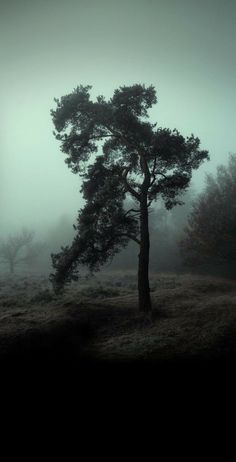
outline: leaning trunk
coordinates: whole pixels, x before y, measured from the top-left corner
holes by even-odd
[[[148,214],[147,199],[148,198],[144,197],[141,202],[140,207],[140,251],[139,256],[138,279],[139,307],[139,312],[150,312],[152,308],[151,305],[150,291],[149,282],[149,252],[150,244],[149,237]]]

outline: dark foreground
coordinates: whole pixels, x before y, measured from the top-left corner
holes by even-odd
[[[225,279],[186,275],[182,276],[164,274],[160,275],[153,275],[151,280],[153,309],[152,319],[146,319],[137,312],[137,299],[135,287],[135,275],[118,273],[111,275],[104,275],[97,279],[86,281],[79,285],[73,285],[63,297],[55,298],[45,278],[15,277],[11,280],[2,276],[0,283],[1,294],[0,323],[0,358],[2,367],[15,368],[46,368],[52,370],[58,367],[81,370],[124,370],[128,372],[132,370],[169,369],[173,371],[181,368],[200,367],[204,369],[233,367],[236,356],[236,282]]]

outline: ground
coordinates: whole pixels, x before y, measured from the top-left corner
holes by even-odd
[[[52,364],[57,361],[71,363],[75,367],[81,363],[102,364],[151,364],[188,361],[223,360],[236,355],[236,281],[232,280],[187,274],[182,275],[172,274],[152,274],[150,280],[153,309],[152,319],[144,317],[138,313],[137,307],[138,303],[135,273],[131,272],[106,272],[89,279],[84,278],[68,287],[63,296],[56,298],[46,277],[35,275],[18,275],[11,276],[2,273],[0,279],[0,360],[10,363],[14,360],[35,362],[42,361]]]

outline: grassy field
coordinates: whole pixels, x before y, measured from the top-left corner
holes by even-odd
[[[115,272],[101,274],[91,279],[84,279],[71,285],[62,297],[56,297],[53,293],[47,279],[42,277],[18,276],[10,277],[2,274],[0,280],[0,361],[26,361],[65,362],[72,363],[75,367],[83,362],[97,364],[126,364],[135,363],[150,364],[187,361],[191,363],[225,359],[236,354],[236,281],[202,276],[167,274],[152,274],[150,286],[153,304],[153,312],[152,319],[146,319],[137,312],[137,300],[136,275],[131,272]]]

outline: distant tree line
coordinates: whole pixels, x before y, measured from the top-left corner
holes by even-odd
[[[206,187],[193,203],[192,211],[189,216],[188,221],[183,238],[180,243],[181,252],[185,265],[193,270],[198,271],[205,269],[219,271],[223,272],[227,275],[235,276],[236,272],[236,155],[230,155],[228,165],[222,165],[218,166],[216,175],[208,175],[206,179]]]

